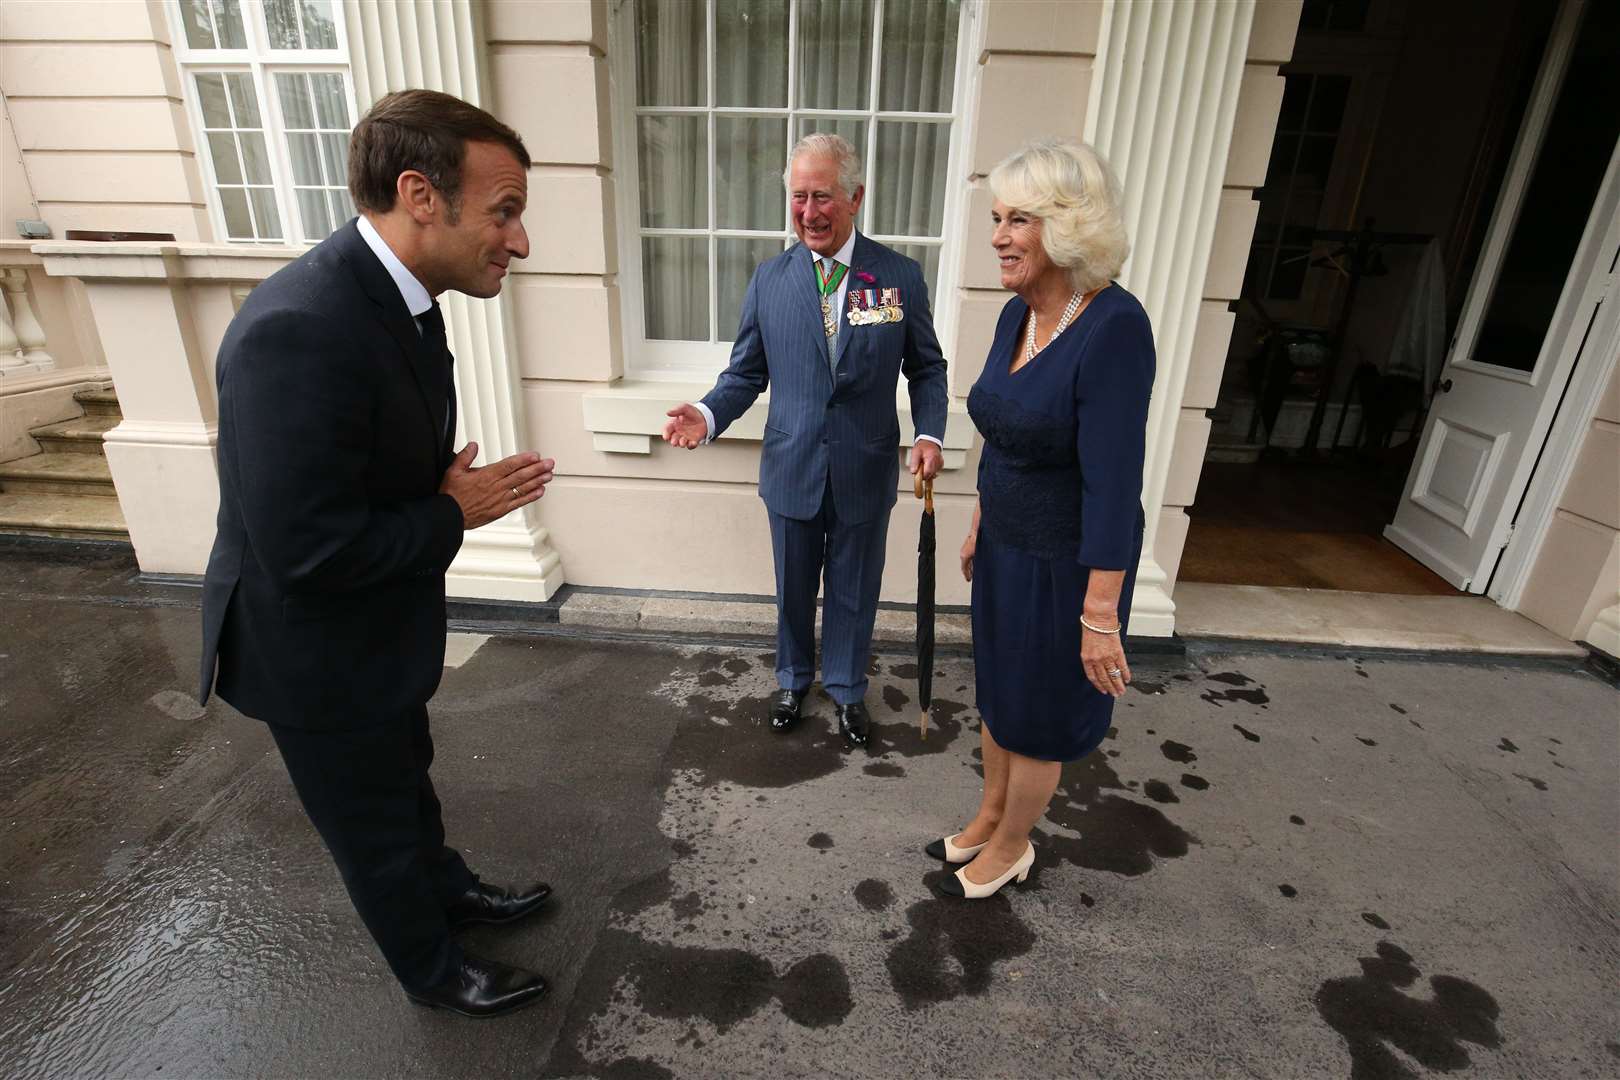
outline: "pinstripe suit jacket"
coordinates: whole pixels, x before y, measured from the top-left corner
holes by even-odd
[[[770,397],[760,469],[759,493],[773,513],[803,521],[819,513],[829,478],[838,519],[856,525],[888,512],[897,498],[899,429],[895,399],[899,375],[905,373],[917,434],[943,439],[947,410],[946,366],[933,326],[923,274],[915,260],[857,234],[849,279],[849,290],[899,288],[904,318],[898,323],[842,327],[838,336],[836,378],[830,365],[813,262],[800,243],[758,267],[748,287],[730,363],[703,402],[713,413],[717,437],[769,387]]]

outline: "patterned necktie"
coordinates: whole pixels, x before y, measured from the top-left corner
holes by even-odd
[[[839,314],[834,305],[834,298],[849,269],[831,257],[824,257],[816,260],[818,286],[824,329],[828,343],[829,363],[836,367],[836,344],[839,331]]]

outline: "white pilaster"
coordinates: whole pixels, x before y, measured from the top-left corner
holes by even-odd
[[[392,89],[421,88],[439,90],[484,107],[488,83],[483,62],[482,4],[411,0],[381,5],[367,0],[344,0],[353,79],[361,111]],[[451,348],[455,354],[459,442],[474,441],[480,445],[479,465],[521,451],[517,367],[506,346],[512,338],[508,296],[482,301],[454,292],[441,297]],[[446,579],[450,594],[463,597],[536,601],[550,598],[563,583],[562,563],[530,507],[469,533]]]
[[[1112,164],[1125,186],[1126,223],[1134,248],[1120,280],[1141,300],[1153,322],[1157,352],[1157,374],[1149,416],[1143,495],[1147,529],[1132,608],[1132,632],[1151,637],[1173,633],[1175,608],[1167,589],[1168,576],[1153,555],[1209,258],[1254,9],[1254,0],[1208,0],[1196,4],[1111,0],[1096,64],[1098,91],[1092,95],[1086,137]]]

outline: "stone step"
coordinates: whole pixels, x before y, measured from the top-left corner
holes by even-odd
[[[106,458],[100,455],[76,453],[42,453],[0,464],[0,491],[9,493],[56,494],[77,494],[116,498],[116,493]]]
[[[34,429],[30,433],[40,444],[43,451],[50,453],[101,454],[104,434],[121,423],[118,416],[87,416],[82,417]]]
[[[128,539],[127,526],[117,499],[91,495],[20,493],[0,492],[0,533],[80,539]]]
[[[86,417],[108,416],[122,419],[120,405],[115,391],[110,387],[77,391],[72,397],[83,409]]]

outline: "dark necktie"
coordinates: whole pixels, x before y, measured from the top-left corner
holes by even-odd
[[[443,400],[445,412],[441,429],[444,438],[448,438],[453,408],[451,404],[453,392],[452,375],[446,328],[441,307],[435,301],[432,306],[419,317],[423,344],[427,352],[443,370],[444,388]]]

